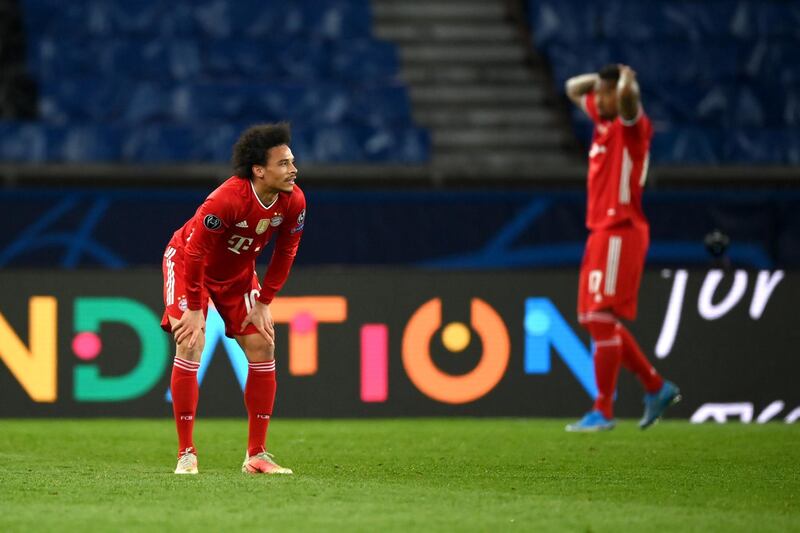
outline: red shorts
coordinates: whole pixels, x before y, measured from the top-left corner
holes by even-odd
[[[246,271],[239,277],[222,282],[206,279],[203,284],[201,299],[204,316],[208,315],[208,303],[209,297],[225,323],[225,335],[232,338],[236,335],[258,334],[257,329],[249,323],[243,331],[241,326],[260,291],[259,279],[254,271]],[[184,275],[183,250],[170,245],[166,249],[162,266],[164,281],[163,294],[165,309],[160,326],[167,332],[171,332],[169,317],[180,319],[187,308]]]
[[[626,224],[616,227],[594,231],[590,235],[587,242],[581,266],[578,299],[578,310],[579,318],[587,313],[609,310],[619,317],[631,320],[635,319],[637,313],[638,293],[646,255],[649,244],[649,226],[640,224]]]

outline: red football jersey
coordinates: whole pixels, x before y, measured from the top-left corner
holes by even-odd
[[[597,109],[594,91],[584,97],[583,103],[585,110],[595,124],[589,157],[587,210],[586,225],[590,230],[608,228],[627,221],[647,224],[641,203],[642,193],[648,170],[650,142],[653,134],[651,121],[641,108],[638,117],[630,122],[625,121],[619,116],[613,120],[605,120],[600,117]]]
[[[201,288],[205,279],[220,283],[232,280],[248,272],[254,272],[256,260],[273,235],[277,234],[273,255],[263,281],[258,300],[268,305],[286,281],[297,250],[304,226],[306,202],[302,191],[296,184],[291,193],[279,193],[271,205],[263,205],[256,193],[251,180],[234,176],[227,180],[210,194],[191,219],[174,233],[170,245],[176,248],[183,248],[185,259],[185,278],[188,308],[194,310],[201,309]]]

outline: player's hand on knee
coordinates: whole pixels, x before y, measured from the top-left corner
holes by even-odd
[[[241,326],[242,332],[248,324],[252,324],[261,335],[272,344],[274,344],[274,324],[269,306],[257,301],[248,313]]]
[[[173,329],[173,333],[176,343],[180,344],[187,340],[187,347],[191,349],[194,347],[198,339],[204,332],[205,320],[202,310],[186,310]]]

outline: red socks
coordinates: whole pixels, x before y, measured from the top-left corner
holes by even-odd
[[[607,420],[611,420],[613,416],[613,405],[617,379],[622,356],[621,341],[618,335],[595,340],[594,366],[598,395],[595,401],[594,409],[601,411]]]
[[[595,378],[598,391],[598,395],[593,408],[601,412],[606,419],[611,420],[613,416],[613,405],[617,379],[622,357],[622,341],[615,328],[617,321],[612,315],[603,313],[594,313],[580,319],[582,326],[587,329],[591,336],[594,344],[594,361]]]
[[[616,330],[622,341],[622,364],[630,371],[635,374],[647,392],[651,394],[659,391],[663,385],[663,379],[643,354],[638,344],[630,332],[621,323],[617,323]]]
[[[187,453],[196,453],[193,442],[193,429],[198,399],[198,391],[197,372],[201,363],[182,359],[175,356],[171,378],[171,386],[173,409],[178,435],[179,447],[178,456]]]
[[[249,424],[248,445],[248,455],[251,456],[266,451],[265,444],[269,421],[272,414],[276,390],[275,367],[275,360],[265,362],[249,363],[248,375],[244,395],[245,404],[247,408]]]
[[[663,385],[663,379],[643,354],[635,339],[625,327],[610,315],[597,313],[581,323],[589,332],[595,344],[594,363],[595,375],[598,393],[593,409],[599,410],[609,421],[613,416],[613,400],[620,365],[624,365],[626,369],[635,374],[648,393],[656,393]]]
[[[268,426],[272,413],[276,389],[275,370],[275,360],[266,362],[250,363],[244,397],[249,419],[248,454],[252,456],[264,451]],[[179,443],[179,456],[187,452],[196,453],[193,441],[193,429],[199,393],[196,375],[201,363],[175,357],[171,379],[171,388],[174,414]]]

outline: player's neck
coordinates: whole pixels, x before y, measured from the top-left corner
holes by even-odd
[[[276,198],[278,192],[270,189],[255,179],[252,183],[253,183],[253,188],[260,201],[263,205],[268,206],[272,204]]]

